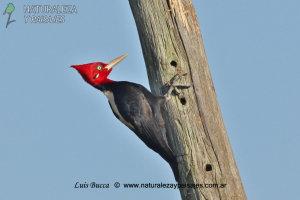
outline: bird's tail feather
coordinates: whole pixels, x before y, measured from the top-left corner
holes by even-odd
[[[178,183],[179,179],[179,172],[178,165],[176,161],[177,160],[170,162],[169,163],[172,169],[173,173],[175,177],[175,179]]]

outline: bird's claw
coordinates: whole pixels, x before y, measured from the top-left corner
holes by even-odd
[[[170,98],[170,95],[174,89],[176,95],[179,95],[181,92],[180,93],[179,88],[185,89],[190,87],[192,85],[181,84],[177,83],[182,77],[187,75],[187,73],[184,73],[181,71],[175,75],[171,80],[166,83],[167,86],[171,86],[170,87],[168,91],[164,96],[168,99]]]
[[[177,96],[178,94],[179,96],[180,92],[179,89],[175,86],[174,85],[174,90]]]

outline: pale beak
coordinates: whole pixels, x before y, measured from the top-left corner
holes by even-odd
[[[112,69],[112,68],[120,62],[126,57],[129,55],[127,54],[125,54],[109,62],[105,68],[108,70]]]

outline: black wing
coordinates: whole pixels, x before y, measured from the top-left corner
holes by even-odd
[[[143,87],[143,86],[128,82],[120,82],[116,87],[112,89],[114,96],[114,100],[120,114],[126,121],[133,125],[135,134],[150,148],[161,155],[169,163],[174,161],[174,155],[168,143],[166,136],[166,130],[161,116],[160,107],[161,97],[155,96]]]

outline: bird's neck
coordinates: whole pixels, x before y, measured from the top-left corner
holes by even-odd
[[[110,87],[112,83],[116,82],[115,81],[108,79],[103,80],[100,84],[99,84],[94,87],[96,88],[103,92],[103,91],[108,90],[109,90]]]
[[[114,82],[114,81],[106,78],[105,80],[104,78],[103,82],[102,80],[100,84],[104,85],[110,83]]]

